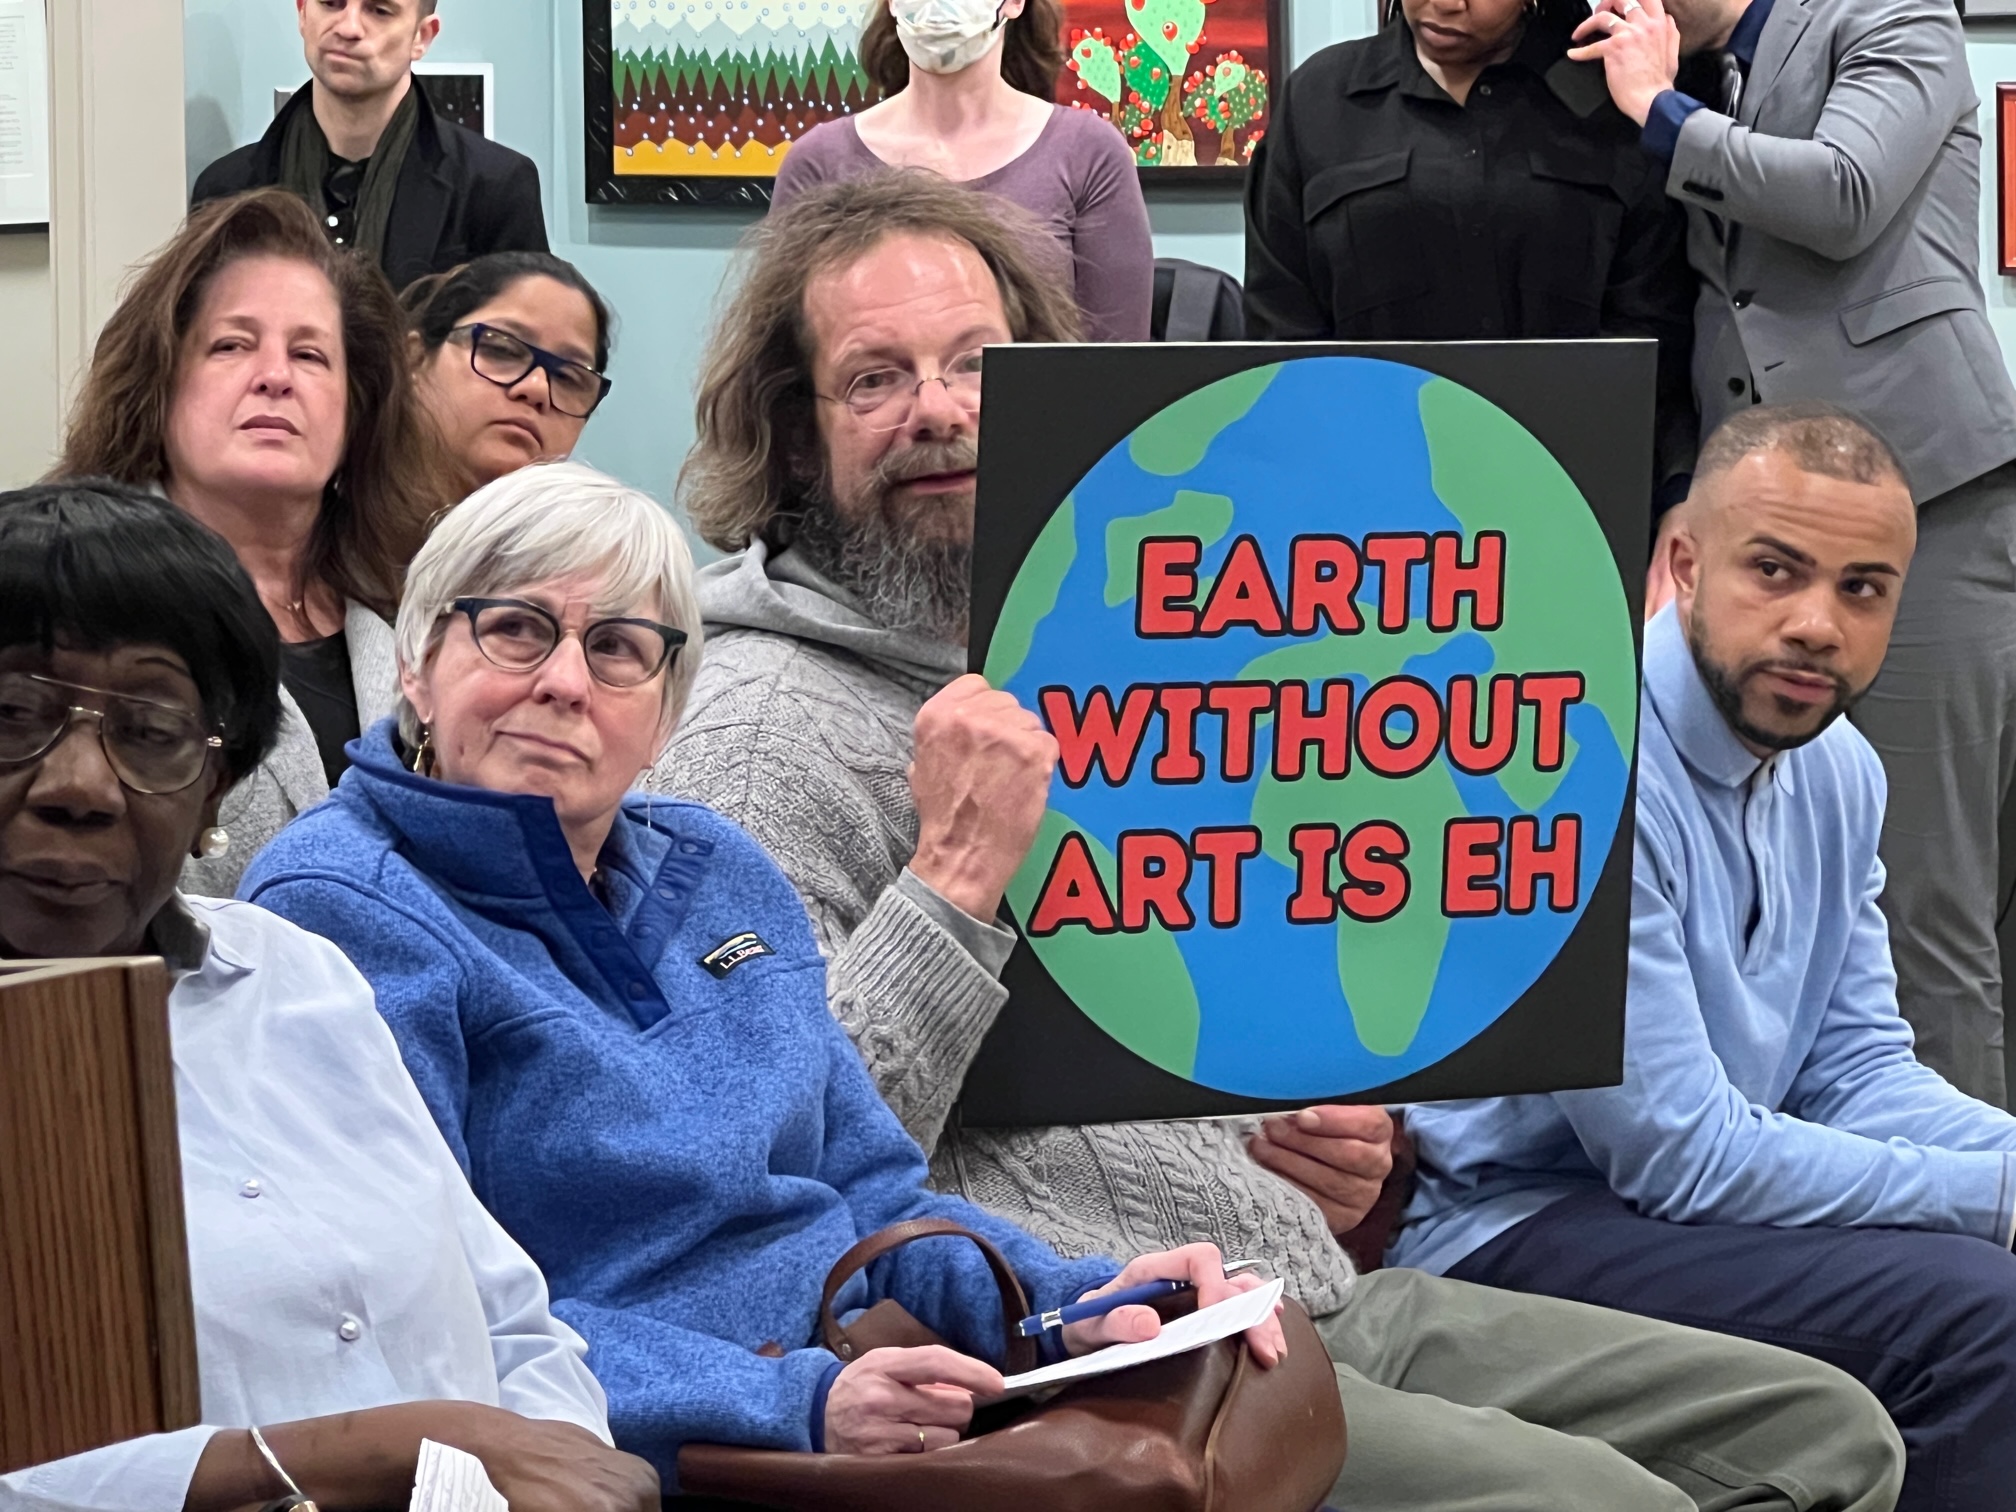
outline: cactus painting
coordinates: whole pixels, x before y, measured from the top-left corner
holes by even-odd
[[[1269,100],[1269,71],[1277,66],[1278,0],[1065,0],[1067,54],[1056,97],[1062,103],[1101,113],[1122,133],[1140,166],[1157,169],[1238,168],[1245,164],[1264,129]]]

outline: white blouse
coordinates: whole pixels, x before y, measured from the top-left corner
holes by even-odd
[[[127,1442],[0,1477],[0,1512],[180,1512],[199,1456],[213,1433],[416,1400],[463,1399],[584,1426],[608,1442],[605,1395],[586,1367],[584,1341],[550,1313],[543,1275],[475,1198],[406,1071],[365,980],[335,946],[251,904],[186,898],[156,925],[156,947],[194,967],[176,977],[169,1004],[204,1426]]]

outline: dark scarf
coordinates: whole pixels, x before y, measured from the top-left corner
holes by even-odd
[[[419,111],[419,85],[410,80],[409,89],[370,155],[358,194],[355,248],[370,259],[381,262],[399,175],[415,137]],[[304,198],[317,211],[318,219],[325,213],[325,185],[335,159],[314,112],[312,98],[303,101],[290,119],[281,146],[281,185]]]

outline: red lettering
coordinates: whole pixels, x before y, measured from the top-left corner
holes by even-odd
[[[1027,930],[1031,936],[1048,936],[1067,924],[1081,924],[1097,934],[1112,933],[1116,927],[1112,906],[1083,836],[1075,831],[1068,833],[1060,845],[1041,890]]]
[[[1392,916],[1406,904],[1412,882],[1402,862],[1410,849],[1405,833],[1389,822],[1377,821],[1360,824],[1346,838],[1343,848],[1343,868],[1346,880],[1338,893],[1338,902],[1349,917],[1362,922],[1377,922]]]
[[[1297,858],[1297,888],[1287,904],[1288,922],[1299,924],[1325,924],[1334,922],[1338,906],[1329,886],[1330,860],[1339,847],[1340,833],[1338,826],[1318,823],[1293,826],[1288,835],[1289,844]]]
[[[1192,598],[1196,590],[1196,568],[1201,558],[1202,544],[1195,538],[1177,537],[1143,538],[1139,548],[1136,600],[1136,635],[1151,638],[1181,637],[1196,634],[1196,609],[1180,601]]]
[[[1462,818],[1449,821],[1445,829],[1443,912],[1448,917],[1492,916],[1501,910],[1501,891],[1494,881],[1499,868],[1499,850],[1504,826],[1498,818]]]
[[[1164,717],[1164,741],[1161,753],[1152,764],[1153,779],[1158,783],[1179,784],[1199,782],[1203,777],[1204,765],[1195,743],[1195,720],[1203,702],[1204,688],[1197,684],[1164,685],[1156,695]]]
[[[1201,636],[1216,636],[1235,626],[1248,626],[1264,636],[1284,634],[1283,611],[1255,538],[1244,534],[1233,543],[1212,586],[1195,633]]]
[[[1564,759],[1565,713],[1567,705],[1582,701],[1585,689],[1581,673],[1526,674],[1519,679],[1519,699],[1536,708],[1534,758],[1536,770],[1549,771],[1560,769]]]
[[[1336,634],[1360,633],[1363,620],[1353,599],[1361,577],[1362,564],[1355,546],[1345,537],[1312,535],[1296,537],[1291,546],[1289,606],[1289,628],[1294,635],[1314,634],[1320,616]]]
[[[1262,850],[1261,832],[1254,826],[1201,828],[1192,833],[1191,852],[1204,861],[1208,878],[1210,923],[1217,927],[1231,927],[1241,920],[1242,864]]]
[[[1456,627],[1456,601],[1463,596],[1471,599],[1471,626],[1480,632],[1500,628],[1502,613],[1505,536],[1499,531],[1485,531],[1474,537],[1474,556],[1468,564],[1461,560],[1461,536],[1451,531],[1434,536],[1430,578],[1428,625],[1432,631],[1450,631]]]
[[[1333,679],[1324,684],[1324,704],[1320,712],[1312,712],[1308,706],[1309,688],[1305,683],[1291,681],[1280,684],[1275,730],[1273,770],[1277,780],[1297,780],[1303,775],[1308,744],[1320,743],[1319,770],[1324,778],[1335,779],[1348,775],[1350,755],[1349,735],[1353,688],[1347,679]]]
[[[1088,692],[1082,714],[1074,708],[1070,689],[1048,686],[1038,693],[1043,716],[1060,747],[1060,765],[1067,786],[1083,786],[1096,760],[1109,786],[1125,783],[1132,772],[1148,721],[1155,707],[1155,690],[1143,684],[1128,688],[1117,716],[1109,690],[1097,686]]]
[[[1474,676],[1462,675],[1452,678],[1448,687],[1448,752],[1451,763],[1465,774],[1481,776],[1496,772],[1509,761],[1516,741],[1518,677],[1508,673],[1491,677],[1485,734],[1477,736],[1475,731],[1478,683]]]
[[[1223,716],[1224,722],[1221,773],[1227,782],[1243,782],[1252,776],[1255,729],[1258,716],[1272,708],[1274,697],[1272,684],[1228,682],[1209,685],[1205,702],[1208,709]]]
[[[1536,905],[1538,882],[1543,879],[1548,883],[1549,905],[1553,912],[1572,912],[1577,905],[1579,868],[1579,815],[1561,815],[1554,819],[1550,846],[1539,846],[1539,819],[1521,815],[1510,820],[1507,849],[1507,909],[1514,914],[1530,913]]]
[[[1370,534],[1363,539],[1363,556],[1381,568],[1379,625],[1382,632],[1393,633],[1405,629],[1409,618],[1410,570],[1413,565],[1427,561],[1430,554],[1429,538],[1424,532]]]
[[[1194,917],[1181,894],[1190,876],[1190,856],[1180,836],[1164,830],[1127,831],[1120,836],[1118,854],[1118,886],[1121,930],[1138,933],[1146,929],[1151,911],[1167,929],[1184,930],[1194,927]]]
[[[1423,770],[1433,758],[1444,734],[1441,703],[1433,689],[1417,678],[1403,675],[1382,680],[1365,695],[1356,721],[1359,753],[1368,768],[1387,778],[1407,777]],[[1402,744],[1392,745],[1388,732],[1388,720],[1397,712],[1409,715],[1412,728]]]

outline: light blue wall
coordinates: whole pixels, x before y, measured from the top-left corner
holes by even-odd
[[[442,34],[432,55],[437,61],[489,61],[496,73],[495,130],[500,141],[532,157],[540,166],[554,251],[578,264],[618,310],[621,323],[612,372],[617,386],[584,435],[580,456],[661,498],[669,498],[674,473],[692,438],[691,388],[709,317],[735,242],[754,217],[747,211],[590,207],[582,201],[581,0],[441,0]],[[274,88],[296,85],[306,77],[289,0],[186,0],[186,120],[191,180],[207,161],[265,130]],[[1995,272],[1993,102],[1997,80],[2016,80],[2016,22],[1970,28],[1970,51],[1985,131],[1982,261],[1990,311],[2005,352],[2016,357],[2016,281]],[[1157,252],[1241,270],[1240,207],[1229,197],[1193,191],[1185,195],[1157,194],[1150,203]],[[1291,49],[1297,61],[1326,44],[1371,31],[1374,0],[1289,0]]]
[[[583,201],[579,122],[583,119],[580,0],[441,0],[442,31],[433,60],[490,62],[496,72],[495,129],[500,141],[532,157],[540,166],[554,251],[579,265],[620,313],[619,342],[611,368],[616,387],[584,434],[579,456],[663,498],[669,498],[674,473],[692,438],[691,385],[713,303],[737,239],[754,218],[749,211],[590,207]],[[306,79],[292,5],[286,0],[185,0],[186,110],[190,181],[211,159],[261,133],[270,120],[272,91]],[[1180,198],[1159,196],[1150,204],[1158,254],[1191,258],[1238,272],[1243,258],[1238,202],[1230,197],[1193,193]],[[1317,47],[1371,30],[1372,0],[1290,0],[1293,51],[1298,61]]]

